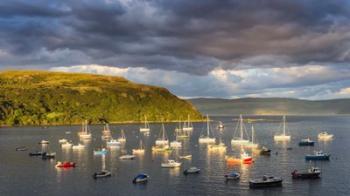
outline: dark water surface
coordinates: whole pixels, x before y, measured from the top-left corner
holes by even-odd
[[[271,148],[273,152],[270,157],[254,155],[255,163],[248,165],[227,165],[224,154],[239,155],[239,148],[231,148],[230,142],[236,122],[232,122],[232,117],[213,117],[212,128],[216,127],[217,121],[221,121],[226,125],[221,137],[228,148],[227,153],[208,152],[206,145],[198,145],[198,138],[205,129],[205,123],[195,123],[193,134],[189,140],[183,140],[183,148],[167,154],[156,154],[151,152],[151,147],[160,132],[160,124],[151,124],[151,136],[145,136],[139,133],[139,125],[112,125],[111,129],[114,137],[118,137],[121,129],[125,129],[127,140],[125,147],[118,150],[109,151],[104,160],[106,167],[114,174],[111,178],[95,180],[90,176],[102,167],[102,156],[93,156],[93,150],[106,145],[100,140],[102,126],[91,126],[93,138],[86,149],[81,151],[62,150],[57,141],[61,138],[66,138],[77,144],[79,140],[77,132],[80,128],[76,126],[64,126],[43,128],[35,127],[13,128],[0,128],[0,195],[77,195],[179,195],[319,195],[350,195],[350,116],[320,117],[293,117],[287,117],[289,132],[292,136],[291,142],[285,143],[275,143],[272,136],[278,131],[281,117],[260,117],[268,120],[254,122],[257,142]],[[327,162],[320,162],[316,165],[321,168],[323,173],[321,179],[296,181],[291,179],[291,171],[295,169],[305,169],[312,165],[304,160],[304,155],[315,150],[321,150],[331,153],[331,160]],[[55,160],[49,161],[44,161],[37,157],[29,157],[27,152],[43,148],[36,143],[43,139],[50,140],[49,150],[57,153],[56,160],[68,160],[75,161],[78,166],[74,169],[64,170],[55,168]],[[283,188],[276,188],[261,190],[250,190],[248,186],[248,179],[259,177],[265,174],[272,174],[284,178]],[[179,155],[192,154],[192,160],[181,160],[183,164],[179,169],[162,169],[160,165],[163,160],[174,159]],[[133,148],[137,148],[141,138],[146,146],[146,152],[144,156],[138,156],[135,160],[123,161],[119,160],[120,154],[131,153]],[[145,172],[152,177],[146,185],[135,185],[131,183],[132,178],[139,172]],[[233,169],[241,173],[241,180],[237,182],[225,182],[223,175]],[[335,135],[335,140],[328,142],[317,142],[317,134],[323,129]],[[299,140],[309,136],[318,143],[313,147],[298,147]],[[196,166],[201,168],[201,174],[185,176],[181,172],[190,166]],[[166,130],[170,140],[174,140],[174,130],[176,123],[166,124]],[[30,150],[26,152],[16,152],[15,148],[19,146],[27,146]],[[214,128],[215,136],[220,138],[220,132]],[[72,134],[65,134],[68,130]],[[292,146],[292,150],[286,149]]]

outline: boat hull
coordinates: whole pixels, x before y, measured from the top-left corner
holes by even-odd
[[[249,187],[252,189],[266,188],[277,187],[282,187],[282,181],[284,180],[280,179],[278,180],[263,182],[257,182],[249,181]]]
[[[316,179],[320,178],[320,173],[292,173],[292,178],[295,179]]]
[[[299,146],[314,146],[315,142],[299,142]]]
[[[306,155],[305,158],[306,161],[310,161],[313,160],[318,161],[316,160],[321,161],[326,161],[330,160],[330,155],[319,156],[311,155]]]

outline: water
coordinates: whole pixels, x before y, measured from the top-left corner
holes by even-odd
[[[84,151],[63,151],[58,143],[59,138],[67,138],[77,144],[79,139],[76,133],[80,127],[61,126],[44,128],[34,127],[12,128],[0,128],[0,195],[122,195],[254,195],[348,195],[350,191],[350,160],[349,151],[350,147],[349,138],[350,117],[345,116],[329,117],[287,117],[289,132],[292,136],[292,141],[288,143],[275,143],[272,136],[279,131],[281,117],[265,117],[264,121],[254,122],[257,142],[271,148],[273,152],[270,157],[254,155],[255,163],[248,165],[228,165],[225,161],[225,153],[208,152],[206,145],[198,145],[198,136],[206,130],[205,123],[195,123],[193,133],[190,139],[183,142],[183,148],[168,154],[152,154],[151,147],[160,132],[160,124],[151,124],[151,136],[145,136],[139,133],[139,125],[112,125],[111,129],[115,138],[119,136],[121,128],[125,130],[127,139],[126,145],[119,150],[109,151],[103,162],[102,156],[93,156],[93,150],[105,145],[100,139],[102,126],[91,126],[93,138]],[[296,181],[291,179],[291,171],[295,169],[304,169],[313,165],[304,160],[304,155],[319,149],[331,153],[331,160],[327,162],[320,162],[316,165],[321,168],[323,173],[321,179]],[[64,170],[54,168],[55,161],[44,161],[37,157],[29,157],[27,152],[42,148],[36,143],[45,138],[51,142],[48,146],[49,150],[57,153],[56,160],[70,160],[78,163],[75,169]],[[259,177],[265,174],[272,174],[284,178],[283,188],[276,188],[261,190],[250,190],[248,186],[248,179]],[[224,143],[229,146],[226,154],[238,155],[239,149],[230,147],[230,142],[236,123],[232,121],[232,117],[213,117],[212,127],[215,128],[217,121],[221,121],[226,125],[221,137]],[[322,130],[326,130],[335,135],[334,141],[323,143],[317,142],[314,147],[298,147],[297,143],[301,138],[310,137],[317,141],[317,134]],[[161,162],[167,159],[187,154],[193,154],[192,160],[182,160],[183,164],[179,169],[166,169],[160,167]],[[141,138],[146,147],[146,152],[144,156],[139,156],[134,160],[126,160],[122,161],[117,158],[122,154],[131,153],[133,148],[137,148]],[[130,182],[138,172],[145,172],[152,177],[146,185],[135,185]],[[91,175],[96,171],[100,170],[103,164],[114,174],[111,178],[94,180]],[[225,182],[223,175],[233,169],[241,173],[241,180],[237,182]],[[192,165],[201,168],[201,174],[185,176],[182,173],[184,169]],[[165,124],[170,141],[174,139],[174,130],[176,123]],[[26,146],[31,149],[26,152],[16,152],[15,148],[19,146]],[[214,129],[215,135],[219,138],[219,131]],[[65,132],[71,130],[71,135]],[[292,150],[286,149],[292,146]]]

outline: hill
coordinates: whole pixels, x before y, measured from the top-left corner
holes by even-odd
[[[283,114],[290,115],[329,115],[350,114],[350,99],[344,99],[324,100],[314,101],[297,99],[281,98],[252,98],[230,99],[219,99],[201,98],[189,100],[192,104],[196,106],[198,110],[204,114],[208,113],[212,115],[235,115],[240,114],[263,115],[279,115]]]
[[[99,75],[36,71],[5,71],[0,73],[0,124],[5,125],[48,125],[73,124],[80,123],[84,119],[88,119],[91,123],[114,122],[131,122],[140,121],[146,115],[149,121],[159,121],[163,119],[169,121],[187,118],[187,114],[191,115],[191,119],[200,119],[201,115],[189,102],[182,100],[170,93],[167,89],[148,85],[137,84],[120,77],[104,76]]]

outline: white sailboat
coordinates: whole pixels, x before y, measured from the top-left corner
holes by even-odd
[[[125,143],[126,141],[126,137],[124,131],[125,130],[121,130],[121,136],[116,140],[121,143]]]
[[[80,132],[78,133],[81,140],[82,139],[91,139],[92,137],[92,136],[88,129],[88,124],[86,120],[85,123],[82,123],[82,128]]]
[[[135,149],[132,150],[133,154],[144,154],[145,152],[145,150],[142,143],[142,140],[140,140],[140,143],[139,148]]]
[[[187,122],[184,122],[184,125],[182,129],[185,131],[193,131],[193,126],[190,120],[190,115],[188,115],[188,119]]]
[[[104,140],[107,140],[111,138],[111,132],[109,126],[109,124],[105,124],[104,127],[104,129],[103,129],[101,138]]]
[[[150,127],[146,117],[145,115],[144,119],[145,119],[144,123],[144,127],[140,127],[140,132],[149,132],[150,131]]]
[[[245,139],[244,138],[244,131],[246,131],[245,128],[243,121],[243,118],[241,114],[240,116],[239,123],[240,137],[234,137],[231,141],[231,145],[244,145],[249,143],[249,140]]]
[[[181,120],[179,120],[179,122],[178,127],[175,128],[175,132],[181,132],[183,130],[181,122]]]
[[[166,137],[165,129],[164,124],[163,122],[162,124],[161,133],[161,137],[156,140],[155,143],[157,146],[166,145],[170,144],[169,143],[169,141]]]
[[[257,142],[256,144],[254,140],[255,134],[254,126],[252,124],[251,128],[252,136],[251,142],[247,143],[245,146],[246,147],[253,148],[257,148],[258,146]]]
[[[286,135],[286,118],[287,117],[283,116],[283,133],[279,135],[275,135],[274,138],[275,141],[288,141],[292,138],[291,137],[290,135]]]
[[[210,135],[210,129],[209,118],[207,114],[207,135],[205,136],[201,136],[199,139],[199,143],[207,144],[211,144],[216,142],[216,139],[215,138],[211,138]]]

